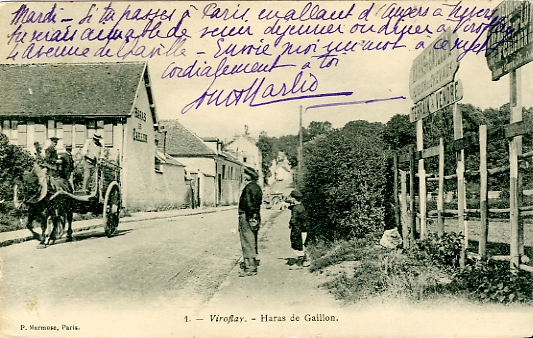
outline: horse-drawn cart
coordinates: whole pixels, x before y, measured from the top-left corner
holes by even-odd
[[[78,213],[85,213],[90,212],[95,215],[102,215],[105,234],[109,237],[115,234],[118,227],[122,202],[121,196],[120,173],[120,166],[114,162],[103,159],[96,164],[95,173],[95,177],[91,178],[94,182],[90,191],[79,190],[75,190],[73,194],[62,191],[55,193],[66,195],[72,199],[72,211]],[[75,181],[74,186],[76,189],[77,185]]]
[[[36,163],[31,171],[24,174],[23,178],[14,188],[14,205],[20,209],[24,204],[27,218],[26,226],[36,238],[40,238],[45,247],[63,236],[68,224],[68,233],[67,240],[72,240],[72,225],[73,213],[81,214],[90,212],[94,215],[102,215],[105,234],[109,237],[114,235],[118,227],[122,204],[120,178],[120,166],[115,162],[102,159],[95,164],[93,174],[85,185],[89,187],[88,190],[82,190],[84,173],[83,162],[78,163],[73,172],[72,182],[48,173],[47,167]],[[34,220],[41,223],[42,235],[37,234],[33,229],[32,224]]]

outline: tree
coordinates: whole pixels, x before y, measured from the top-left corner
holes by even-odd
[[[296,168],[298,165],[298,154],[299,140],[297,135],[286,135],[278,138],[277,143],[278,149],[286,154],[289,163],[292,168]]]
[[[9,140],[5,134],[0,133],[0,201],[5,201],[0,204],[0,228],[3,228],[4,225],[17,224],[18,222],[15,216],[17,210],[14,208],[13,199],[14,185],[22,176],[25,171],[31,169],[34,160],[30,153],[19,146],[13,145],[9,143]]]
[[[21,178],[25,170],[30,170],[33,164],[34,160],[30,153],[19,146],[10,144],[8,137],[4,134],[0,133],[0,200],[13,201],[13,188],[16,181]]]
[[[327,121],[323,122],[311,121],[307,129],[303,127],[303,132],[302,136],[303,142],[307,142],[312,140],[316,138],[316,137],[320,135],[324,135],[328,133],[332,130],[332,125],[331,123]]]
[[[262,131],[259,136],[256,146],[258,147],[261,152],[262,156],[262,170],[264,181],[264,183],[268,183],[268,179],[271,175],[270,168],[273,160],[276,159],[278,153],[278,149],[274,138],[269,137],[265,131]]]
[[[322,238],[330,240],[353,237],[362,237],[369,233],[376,231],[380,232],[384,225],[386,196],[385,189],[387,181],[387,163],[388,153],[384,150],[381,136],[383,127],[382,123],[371,123],[364,121],[352,121],[339,130],[334,130],[319,138],[307,143],[304,150],[304,158],[306,166],[306,173],[304,179],[304,202],[313,221],[310,230],[310,238]]]
[[[408,115],[395,114],[387,123],[384,128],[383,133],[383,139],[386,145],[392,150],[399,150],[408,145],[415,144],[416,140],[416,133],[415,124],[410,122]]]

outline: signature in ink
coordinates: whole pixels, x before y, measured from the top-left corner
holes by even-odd
[[[198,109],[203,105],[210,105],[227,107],[242,104],[247,104],[251,107],[255,107],[282,102],[296,100],[334,96],[349,96],[354,92],[316,93],[319,83],[318,78],[312,73],[304,74],[308,78],[303,80],[304,72],[300,71],[296,76],[292,83],[282,83],[277,86],[272,83],[267,83],[266,77],[259,78],[255,78],[249,87],[240,89],[232,89],[228,90],[222,89],[217,89],[211,90],[212,84],[198,98],[184,106],[181,112],[183,115],[192,109]],[[256,98],[263,99],[259,102],[256,102]]]

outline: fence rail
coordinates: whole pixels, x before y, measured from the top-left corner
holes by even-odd
[[[517,149],[513,139],[523,134],[533,132],[533,126],[526,125],[520,121],[488,130],[486,126],[480,126],[478,133],[471,133],[462,138],[462,131],[457,133],[458,138],[446,146],[441,138],[439,145],[416,151],[412,145],[407,152],[403,151],[395,155],[395,187],[401,184],[400,192],[401,198],[396,198],[396,204],[398,228],[403,230],[404,246],[408,246],[418,237],[417,230],[417,218],[420,228],[420,237],[424,237],[426,216],[438,216],[438,234],[444,233],[444,217],[451,215],[458,218],[460,230],[464,230],[465,235],[460,265],[464,265],[464,257],[471,257],[485,258],[489,221],[488,214],[508,214],[511,226],[511,256],[494,256],[488,258],[511,261],[510,268],[518,268],[533,272],[533,267],[526,264],[519,264],[524,252],[523,223],[518,220],[522,217],[533,216],[533,205],[525,206],[520,205],[518,194],[523,195],[523,188],[517,175],[522,175],[524,171],[529,169],[529,165],[520,166],[520,163],[528,163],[533,157],[533,150],[522,154],[522,149]],[[507,174],[511,176],[510,208],[488,208],[488,178],[503,174]],[[487,134],[492,140],[508,138],[510,146],[509,164],[489,169],[487,167]],[[416,210],[416,195],[414,183],[416,177],[420,180],[419,195],[425,196],[426,181],[439,181],[439,186],[437,200],[437,210],[427,211],[425,201],[419,198],[420,210]],[[468,247],[468,234],[466,220],[468,214],[480,214],[480,229],[479,252],[475,254],[467,251]],[[458,209],[444,209],[444,180],[458,180]],[[478,179],[480,184],[480,208],[466,208],[466,176],[469,180]],[[463,150],[475,147],[479,149],[480,165],[479,169],[465,170]],[[457,169],[455,173],[448,175],[444,174],[444,158],[445,152],[462,152],[457,158]],[[439,156],[439,173],[425,173],[423,159]],[[404,162],[409,162],[409,171],[400,170],[398,164]],[[407,192],[407,180],[409,184],[409,198]],[[414,167],[417,162],[419,166],[418,170]],[[400,176],[402,182],[397,182]]]

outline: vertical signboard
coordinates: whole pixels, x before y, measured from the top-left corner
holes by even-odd
[[[452,103],[456,102],[462,98],[462,88],[459,83],[454,83],[454,78],[459,66],[457,59],[459,55],[458,49],[451,50],[451,44],[446,42],[453,41],[457,38],[457,34],[452,32],[450,27],[444,32],[414,60],[410,73],[410,94],[411,98],[416,104],[411,111],[410,118],[411,122],[417,121],[428,115],[437,111]],[[429,96],[435,93],[441,90],[441,93],[432,97]],[[446,96],[446,104],[442,99]],[[447,87],[444,91],[440,89]]]
[[[501,18],[501,22],[497,25],[487,31],[488,48],[485,54],[488,66],[492,73],[492,80],[496,81],[513,70],[533,61],[533,6],[531,1],[518,1],[506,0],[495,8],[495,15]]]

